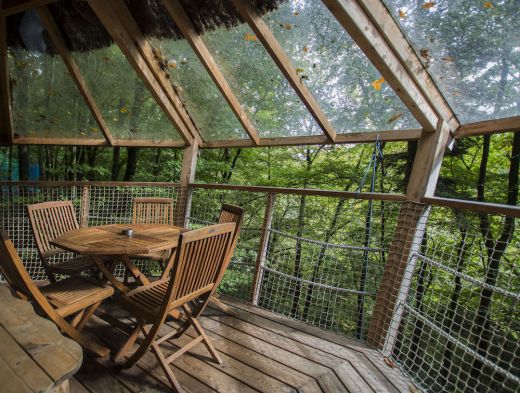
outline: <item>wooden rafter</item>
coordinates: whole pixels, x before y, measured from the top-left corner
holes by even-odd
[[[44,6],[51,3],[58,1],[56,0],[4,0],[0,12],[1,14],[6,16],[22,12],[38,7]]]
[[[179,0],[163,0],[164,4],[175,23],[189,43],[211,77],[228,103],[234,113],[253,142],[258,145],[259,137],[257,131],[251,122],[247,114],[240,104],[237,98],[219,68],[213,57],[199,35],[189,18]]]
[[[327,137],[333,142],[336,137],[336,132],[312,94],[300,77],[296,71],[289,58],[272,32],[262,19],[261,17],[248,0],[232,0],[235,6],[249,25],[265,48],[300,98]]]
[[[374,25],[378,29],[399,59],[401,64],[415,81],[418,87],[436,111],[448,124],[451,130],[457,129],[460,125],[458,119],[424,66],[417,54],[384,4],[381,0],[357,0],[358,3],[365,11]]]
[[[135,38],[130,35],[120,18],[118,13],[111,7],[111,2],[107,2],[100,0],[89,0],[89,4],[132,66],[144,83],[168,118],[179,132],[186,144],[192,145],[194,138],[157,80],[154,74],[138,49]]]
[[[47,137],[49,138],[39,137],[16,137],[13,142],[14,145],[49,145],[72,146],[108,146],[107,140],[102,139],[95,139],[87,138],[81,139],[75,138]],[[119,139],[114,141],[114,146],[121,147],[154,147],[177,148],[184,147],[185,143],[182,141],[161,141],[141,140],[135,139],[129,140]]]
[[[401,99],[425,131],[435,132],[439,117],[414,80],[403,66],[391,47],[364,10],[356,0],[322,0],[343,27],[362,50]]]
[[[489,120],[465,124],[459,127],[454,133],[455,138],[460,138],[491,134],[505,132],[516,132],[520,131],[520,116],[506,118],[493,120]]]
[[[12,117],[11,102],[9,80],[8,59],[6,35],[6,23],[5,16],[0,15],[0,142],[9,144],[12,143],[13,134],[12,127]]]
[[[121,17],[121,21],[132,38],[142,56],[155,77],[164,91],[167,97],[180,116],[187,128],[200,145],[202,141],[199,131],[188,113],[181,99],[170,82],[166,73],[161,67],[155,55],[152,47],[145,38],[131,13],[123,0],[112,0],[110,3],[115,12]]]
[[[83,77],[76,63],[72,57],[50,11],[47,6],[38,7],[37,9],[38,14],[44,25],[48,33],[55,48],[61,56],[68,70],[80,92],[103,135],[110,146],[114,145],[114,140],[102,115],[90,91],[87,86]]]

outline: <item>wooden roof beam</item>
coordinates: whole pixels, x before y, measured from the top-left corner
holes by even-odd
[[[112,2],[108,2],[101,0],[88,0],[89,4],[132,66],[149,90],[156,101],[172,123],[176,128],[187,145],[191,145],[194,138],[173,105],[154,75],[147,62],[142,55],[139,50],[134,37],[131,37],[125,26],[119,17],[120,16],[111,6]]]
[[[460,138],[484,135],[497,133],[510,132],[520,132],[520,116],[514,116],[514,117],[492,120],[487,120],[473,123],[463,124],[453,133],[456,139]]]
[[[86,84],[76,63],[72,57],[67,47],[62,35],[57,26],[54,19],[47,6],[38,7],[37,9],[38,14],[47,32],[48,33],[55,48],[61,56],[68,70],[80,92],[103,135],[110,146],[114,145],[114,140],[102,115],[91,93]]]
[[[58,1],[56,0],[4,0],[1,8],[0,9],[0,14],[6,16],[26,11],[35,8],[43,6]]]
[[[322,0],[343,27],[362,50],[401,99],[426,132],[435,132],[439,117],[414,80],[403,66],[391,47],[367,14],[359,4],[357,0]]]
[[[113,0],[110,2],[112,7],[121,18],[123,24],[130,35],[134,38],[134,42],[155,77],[163,89],[171,103],[177,111],[187,128],[200,145],[202,141],[200,134],[195,124],[186,109],[181,99],[169,80],[166,71],[163,70],[154,54],[152,47],[146,39],[143,34],[125,3],[121,0]]]
[[[13,136],[12,110],[11,103],[10,81],[8,65],[6,22],[4,15],[0,15],[0,144],[12,144]]]
[[[254,144],[258,144],[259,136],[257,131],[229,85],[214,59],[190,20],[179,0],[162,0],[165,6],[173,20],[184,36],[187,40],[198,57],[226,100]]]
[[[336,137],[336,132],[326,116],[310,91],[298,74],[287,55],[274,35],[258,13],[252,6],[249,0],[232,0],[236,8],[247,22],[276,64],[293,88],[318,124],[329,140],[334,141]]]
[[[457,129],[460,124],[455,114],[434,81],[429,74],[426,68],[392,16],[384,3],[380,0],[357,0],[358,4],[363,8],[370,18],[373,23],[399,58],[401,63],[408,73],[415,81],[418,87],[436,111],[448,124],[451,130]]]

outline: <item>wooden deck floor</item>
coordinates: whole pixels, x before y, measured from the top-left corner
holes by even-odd
[[[410,392],[411,383],[396,369],[389,367],[378,352],[362,344],[313,327],[296,322],[255,307],[226,299],[226,303],[232,305],[238,314],[238,318],[225,315],[213,309],[208,309],[201,321],[222,356],[224,363],[220,366],[210,360],[204,348],[200,345],[174,362],[174,370],[184,389],[188,392],[310,392],[348,392],[355,393],[386,392]],[[169,385],[150,351],[136,366],[130,369],[119,369],[107,360],[94,359],[86,356],[83,366],[71,382],[71,393],[159,392],[169,392]],[[116,347],[126,338],[99,318],[95,317],[89,328],[108,345]]]

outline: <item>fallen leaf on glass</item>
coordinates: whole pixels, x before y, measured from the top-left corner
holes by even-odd
[[[309,51],[309,47],[308,46],[304,46],[303,51],[307,53]]]
[[[245,40],[248,41],[257,41],[257,36],[253,34],[247,33],[246,33],[244,37]]]
[[[450,63],[455,61],[455,58],[452,56],[445,56],[447,57],[442,57],[441,59],[446,62],[449,62]]]
[[[304,72],[304,69],[300,67],[296,69],[297,74],[298,73],[300,73]]]
[[[286,24],[280,25],[287,30],[291,30],[293,27],[293,25],[289,23],[284,23]]]
[[[422,5],[422,8],[427,9],[429,9],[435,6],[436,4],[436,2],[434,1],[430,1],[425,3]]]
[[[382,85],[385,81],[384,77],[379,78],[381,79],[374,80],[371,84],[373,88],[377,91],[380,91],[382,87]]]
[[[402,112],[400,112],[393,115],[388,119],[387,124],[390,124],[396,121],[404,115]]]
[[[393,368],[397,367],[396,366],[395,362],[391,359],[387,357],[386,358],[385,356],[384,361],[389,367]]]
[[[298,16],[299,15],[299,11],[295,11],[294,10],[293,15]]]
[[[400,9],[398,12],[398,13],[400,17],[400,18],[405,19],[406,17],[406,13],[402,10]]]
[[[99,130],[99,129],[95,127],[91,127],[91,131],[94,132],[98,132]]]
[[[128,113],[128,109],[125,107],[121,107],[120,110],[121,113]]]
[[[488,1],[483,3],[483,7],[489,9],[494,8],[494,6],[492,2]]]
[[[173,61],[168,64],[169,68],[172,68],[173,69],[177,67],[177,65],[176,61]]]
[[[423,48],[421,50],[420,48],[420,53],[421,57],[422,57],[427,60],[431,59],[431,57],[429,53],[429,49]]]

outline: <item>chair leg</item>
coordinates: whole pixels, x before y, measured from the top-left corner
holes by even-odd
[[[186,305],[182,305],[183,309],[188,317],[189,321],[194,328],[197,334],[202,337],[202,341],[206,347],[212,358],[216,363],[221,364],[223,363],[223,361],[209,338],[206,334],[204,330],[196,318],[193,318],[191,313],[189,309]]]
[[[81,332],[90,318],[101,304],[101,301],[92,305],[86,309],[84,314],[79,322],[76,327],[77,328],[79,332]]]
[[[141,331],[141,327],[139,323],[138,322],[136,326],[125,343],[113,358],[114,362],[119,362],[127,353],[132,347],[137,339]]]
[[[83,317],[84,313],[85,313],[85,309],[78,311],[77,313],[71,321],[70,323],[73,327],[77,328],[77,326],[80,322]]]
[[[166,359],[162,353],[158,345],[153,341],[151,347],[153,353],[157,359],[161,368],[165,374],[171,386],[173,391],[177,393],[182,393],[183,391],[170,366]]]
[[[215,296],[214,295],[210,297],[210,301],[212,305],[221,311],[225,313],[234,317],[238,317],[238,314],[228,306],[221,301]]]

